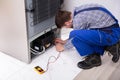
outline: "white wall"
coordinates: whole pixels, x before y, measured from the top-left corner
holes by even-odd
[[[64,0],[64,5],[63,9],[66,10],[73,12],[74,8],[83,4],[93,3],[97,3],[103,5],[104,6],[112,12],[115,17],[119,20],[119,24],[120,22],[120,0]]]

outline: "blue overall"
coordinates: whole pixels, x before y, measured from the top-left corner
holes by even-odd
[[[93,8],[90,8],[82,10],[81,10],[74,14],[76,15],[76,14],[86,10],[93,10],[98,9],[103,11],[109,14],[116,22],[116,24],[112,24],[114,25],[107,27],[109,28],[95,29],[86,30],[84,29],[78,30],[74,30],[70,32],[69,39],[73,39],[71,41],[74,46],[80,55],[83,56],[89,55],[94,53],[98,53],[98,54],[102,55],[104,54],[104,50],[105,46],[110,46],[117,43],[119,41],[120,37],[120,30],[117,19],[115,19],[115,18],[109,11],[104,8],[99,7],[95,8],[97,7]]]

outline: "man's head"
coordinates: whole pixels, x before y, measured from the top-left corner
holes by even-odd
[[[64,26],[67,28],[71,28],[72,26],[72,13],[68,11],[60,11],[62,10],[58,11],[55,18],[55,22],[57,26],[57,28],[62,28]]]

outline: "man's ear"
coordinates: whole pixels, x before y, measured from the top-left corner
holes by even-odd
[[[69,22],[67,22],[63,23],[67,26],[69,25]]]

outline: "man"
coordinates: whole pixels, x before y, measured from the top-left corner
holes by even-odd
[[[83,69],[89,69],[93,67],[100,66],[101,64],[101,55],[103,55],[106,46],[110,46],[115,44],[119,41],[120,35],[120,30],[117,19],[105,8],[103,6],[96,4],[85,4],[87,5],[83,5],[75,9],[73,17],[73,21],[71,12],[65,11],[59,11],[56,15],[56,17],[55,22],[58,28],[60,28],[64,27],[68,28],[72,27],[72,21],[73,23],[73,28],[74,30],[70,32],[69,39],[64,41],[58,38],[55,40],[56,44],[56,47],[57,51],[62,51],[66,49],[68,49],[74,46],[78,52],[81,56],[86,56],[84,60],[78,63],[78,67],[82,68]]]

